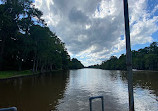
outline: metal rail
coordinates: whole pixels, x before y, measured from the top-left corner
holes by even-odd
[[[95,99],[100,98],[102,101],[102,111],[104,111],[104,101],[103,96],[98,96],[94,97],[90,97],[89,99],[90,107],[90,111],[92,111],[92,100]]]
[[[15,107],[11,107],[9,108],[4,108],[0,109],[0,111],[17,111],[17,108]]]

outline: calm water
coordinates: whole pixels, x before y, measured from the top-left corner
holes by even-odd
[[[18,111],[51,111],[49,110],[56,111],[89,111],[89,97],[94,96],[100,96],[100,95],[104,96],[104,103],[105,111],[128,111],[128,96],[126,71],[114,71],[95,69],[81,69],[79,70],[74,70],[58,72],[55,72],[51,74],[45,74],[34,77],[30,77],[15,79],[14,80],[0,81],[0,107],[7,107],[16,106],[18,109]],[[134,87],[135,107],[136,111],[158,111],[158,72],[140,71],[134,71]],[[99,99],[93,100],[93,107],[94,111],[101,111],[101,103]]]

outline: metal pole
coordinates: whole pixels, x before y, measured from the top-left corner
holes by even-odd
[[[132,60],[131,51],[130,38],[130,34],[129,21],[128,6],[128,0],[123,0],[124,4],[124,17],[125,27],[126,43],[126,62],[127,66],[128,78],[128,86],[129,102],[129,111],[134,111],[134,103],[133,88],[133,80],[132,65]]]

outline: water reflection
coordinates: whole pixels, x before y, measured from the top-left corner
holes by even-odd
[[[18,109],[18,111],[47,111],[54,110],[57,108],[55,107],[58,103],[58,99],[63,98],[63,96],[66,86],[67,80],[69,76],[67,73],[59,72],[55,72],[52,74],[46,74],[33,77],[22,78],[18,79],[4,81],[0,81],[0,107],[5,107],[16,106]]]
[[[63,71],[59,72],[55,72],[51,74],[46,74],[38,76],[18,79],[11,80],[5,81],[0,81],[0,107],[18,106],[19,111],[49,111],[50,109],[56,111],[89,111],[89,97],[94,96],[104,96],[104,105],[106,111],[128,111],[128,94],[127,75],[125,71],[114,71],[95,69],[81,69],[79,70],[72,70],[67,72]],[[134,72],[134,87],[135,107],[136,111],[158,111],[158,102],[157,98],[158,94],[158,85],[157,87],[158,81],[157,82],[158,76],[157,72],[136,71],[138,72]],[[98,99],[93,102],[93,107],[94,111],[101,111],[101,101]]]
[[[157,86],[158,82],[158,72],[154,71],[134,71],[133,74],[133,84],[135,89],[137,88],[141,88],[146,89],[151,91],[151,93],[156,95],[157,97],[158,95],[158,84]],[[122,81],[128,82],[127,81],[127,75],[126,77],[127,73],[124,71],[123,71],[119,74],[121,74],[121,77]]]
[[[60,100],[61,102],[57,107],[59,111],[68,111],[71,109],[73,110],[71,111],[88,111],[89,109],[89,100],[88,102],[89,97],[94,96],[96,96],[103,95],[105,100],[104,106],[105,104],[105,110],[110,111],[123,111],[127,110],[127,106],[128,104],[123,106],[122,104],[126,104],[128,102],[123,103],[119,103],[118,97],[116,96],[115,96],[118,92],[117,85],[116,87],[115,83],[118,83],[113,80],[114,78],[110,76],[110,72],[112,71],[108,71],[97,69],[82,69],[78,70],[74,70],[70,71],[70,73],[69,84],[67,85],[68,89],[66,90],[64,98],[63,98]],[[93,107],[94,111],[101,111],[101,104],[100,100],[96,100],[93,104],[94,105]]]
[[[65,90],[64,98],[60,99],[61,103],[57,106],[58,110],[63,111],[68,111],[72,108],[72,111],[85,111],[89,110],[89,108],[88,97],[93,96],[103,95],[105,100],[105,110],[110,111],[127,111],[128,109],[128,92],[127,75],[125,71],[112,71],[96,69],[83,69],[79,70],[76,70],[70,71],[70,76],[69,81],[67,87],[68,87],[66,91]],[[157,92],[157,79],[152,79],[154,78],[158,78],[156,73],[153,74],[144,72],[134,72],[134,89],[135,103],[135,107],[136,111],[157,111],[158,109],[158,103],[156,99],[157,97],[154,92]],[[94,111],[98,111],[101,110],[101,105],[99,100],[94,101]],[[150,86],[149,87],[148,82],[150,82]],[[155,77],[150,77],[150,76],[154,76]]]
[[[139,111],[157,111],[158,109],[158,85],[157,87],[158,81],[157,82],[158,78],[158,72],[150,71],[134,71],[133,74],[133,81],[134,89],[135,105],[135,109]],[[127,72],[125,71],[120,71],[118,74],[117,72],[113,73],[113,71],[109,74],[112,76],[110,77],[117,78],[117,82],[119,80],[119,76],[120,78],[123,83],[123,84],[127,84]]]

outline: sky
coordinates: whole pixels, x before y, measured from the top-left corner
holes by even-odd
[[[126,51],[125,46],[125,36],[124,25],[123,4],[123,0],[35,0],[35,6],[43,12],[43,16],[42,17],[46,22],[51,31],[56,33],[56,34],[65,44],[69,54],[72,58],[76,58],[82,62],[86,66],[97,64],[99,64],[103,61],[109,59],[113,55],[118,57]],[[158,41],[158,0],[128,0],[129,4],[130,33],[131,39],[131,50],[137,50],[143,48],[150,45],[154,41]]]

